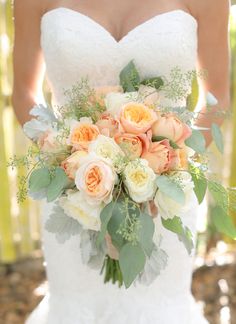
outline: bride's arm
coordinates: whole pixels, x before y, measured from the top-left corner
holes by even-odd
[[[197,19],[199,24],[198,31],[198,69],[200,70],[205,69],[208,74],[206,79],[201,79],[200,82],[201,92],[204,93],[211,92],[218,99],[218,105],[215,109],[227,110],[230,105],[230,89],[229,66],[229,42],[228,31],[230,0],[190,0],[195,3],[194,14]],[[224,120],[221,118],[217,118],[215,113],[211,113],[206,114],[206,108],[204,100],[205,96],[203,95],[199,103],[201,109],[198,122],[197,123],[199,126],[208,127],[214,122],[220,125]],[[210,131],[203,131],[208,145],[211,141],[211,136]]]
[[[42,12],[42,1],[22,0],[14,0],[14,16],[15,34],[13,56],[13,65],[14,79],[12,101],[15,112],[18,119],[21,124],[29,120],[29,111],[35,103],[38,103],[42,97],[42,85],[44,74],[44,64],[42,52],[40,46],[40,19]]]

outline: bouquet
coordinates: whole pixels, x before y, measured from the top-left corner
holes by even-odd
[[[29,173],[22,181],[22,187],[19,192],[19,200],[23,200],[27,194],[36,199],[45,199],[49,202],[53,202],[53,211],[46,224],[46,229],[55,235],[58,241],[63,243],[74,235],[79,235],[82,259],[87,265],[104,273],[105,282],[111,281],[127,288],[134,282],[149,284],[163,271],[168,261],[168,256],[161,246],[161,237],[156,238],[155,217],[151,207],[155,205],[163,227],[177,235],[190,254],[194,245],[191,231],[183,223],[181,217],[183,212],[190,212],[193,194],[201,204],[208,188],[216,203],[213,213],[214,223],[219,230],[233,238],[236,238],[236,231],[228,214],[229,208],[235,208],[230,197],[231,191],[212,178],[208,167],[203,129],[195,127],[196,114],[193,109],[197,101],[196,72],[187,73],[183,76],[178,68],[172,70],[172,81],[159,77],[142,80],[133,60],[120,72],[120,85],[93,89],[87,80],[83,80],[64,93],[67,98],[66,104],[54,111],[48,106],[37,105],[31,111],[32,119],[24,125],[24,132],[33,141],[27,155],[22,158],[13,157],[10,166],[27,165]],[[221,131],[216,124],[212,124],[212,134],[218,148],[223,152],[223,143]],[[183,106],[172,108],[163,103],[163,95],[172,100],[183,99]],[[114,260],[109,254],[107,244],[108,240],[118,254]],[[209,93],[208,100],[209,109],[216,104],[216,99]],[[188,81],[193,85],[191,94],[186,90]]]

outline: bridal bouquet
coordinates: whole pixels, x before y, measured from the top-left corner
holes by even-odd
[[[150,284],[166,266],[168,259],[166,252],[161,248],[161,239],[157,234],[159,225],[176,234],[190,254],[193,248],[192,232],[183,223],[181,216],[190,210],[194,193],[201,204],[208,188],[216,202],[216,206],[213,212],[215,224],[219,230],[235,238],[236,232],[227,213],[229,209],[229,191],[216,181],[207,178],[208,168],[205,153],[205,141],[200,129],[194,128],[195,114],[192,108],[196,99],[196,92],[188,94],[184,88],[177,94],[185,97],[186,106],[171,108],[162,104],[161,93],[170,96],[171,83],[159,77],[142,80],[132,60],[120,73],[120,86],[92,89],[85,79],[66,92],[67,102],[55,112],[49,107],[35,106],[30,112],[34,119],[24,124],[24,132],[33,142],[27,156],[21,159],[16,157],[9,163],[13,166],[23,163],[29,167],[29,173],[22,183],[28,186],[27,192],[35,199],[45,199],[49,202],[53,202],[53,210],[46,224],[46,229],[54,234],[59,242],[63,243],[75,234],[80,236],[81,255],[84,263],[105,273],[105,281],[118,282],[120,286],[124,283],[127,289],[133,282],[138,281],[145,284]],[[212,124],[212,134],[220,151],[224,148],[221,133],[217,125]],[[117,258],[112,259],[107,248],[108,240],[117,252]],[[157,225],[155,212],[153,206],[157,208],[161,222]],[[214,97],[209,95],[209,106],[216,104]],[[19,199],[23,199],[26,191],[21,188]],[[194,73],[187,75],[194,85]],[[175,70],[173,76],[180,72]]]

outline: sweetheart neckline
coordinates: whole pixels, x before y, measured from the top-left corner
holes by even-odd
[[[86,19],[91,23],[92,23],[108,34],[109,37],[118,45],[120,44],[128,38],[130,34],[134,33],[135,31],[156,19],[167,16],[173,14],[180,13],[185,15],[185,16],[190,18],[196,25],[197,26],[198,24],[197,19],[192,15],[186,11],[182,9],[176,9],[169,11],[168,11],[155,15],[141,23],[137,25],[126,33],[120,40],[118,40],[112,35],[110,31],[108,31],[105,27],[89,16],[78,11],[70,8],[64,7],[58,7],[53,9],[52,9],[45,12],[41,17],[41,24],[46,17],[56,12],[61,10],[73,13]]]

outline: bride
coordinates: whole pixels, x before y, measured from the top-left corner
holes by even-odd
[[[229,103],[228,52],[228,26],[229,4],[228,0],[148,0],[144,1],[130,0],[126,1],[96,0],[79,1],[71,0],[15,0],[14,8],[15,24],[13,105],[21,125],[29,119],[29,110],[37,103],[43,102],[42,85],[45,72],[52,92],[53,105],[62,105],[64,98],[64,90],[70,87],[86,75],[93,86],[114,85],[119,84],[119,72],[132,58],[143,78],[159,75],[167,76],[176,65],[184,71],[204,69],[208,71],[208,77],[201,81],[200,87],[203,94],[209,91],[217,97],[220,107],[226,109]],[[52,234],[46,232],[43,226],[49,216],[52,204],[44,204],[42,210],[42,239],[49,284],[49,293],[27,320],[27,324],[189,324],[202,324],[207,323],[191,294],[191,283],[193,256],[189,256],[174,234],[161,228],[163,249],[169,254],[168,266],[150,286],[139,285],[133,286],[127,290],[111,284],[104,285],[98,272],[91,269],[82,263],[79,251],[79,237],[75,236],[61,246]],[[192,211],[184,216],[184,223],[196,234],[197,203],[193,200]],[[202,114],[197,124],[207,127],[212,121]],[[205,132],[207,143],[211,141],[210,132]],[[202,113],[206,109],[202,103]],[[112,254],[112,246],[107,243]]]

